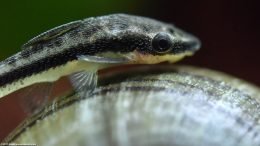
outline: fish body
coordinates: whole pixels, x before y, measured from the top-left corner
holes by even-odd
[[[85,80],[97,79],[93,75],[91,79],[87,76],[81,74],[95,74],[97,70],[115,65],[126,64],[153,64],[165,61],[173,62],[177,61],[186,56],[191,55],[200,48],[200,41],[194,36],[183,31],[171,24],[162,22],[149,18],[124,14],[113,14],[109,15],[89,18],[82,20],[76,21],[57,27],[39,35],[32,39],[22,46],[22,50],[16,54],[8,58],[0,63],[0,98],[5,96],[17,90],[36,83],[47,82],[53,82],[66,75],[72,75],[71,81],[82,84],[88,82]],[[80,79],[80,77],[89,78],[89,79]]]

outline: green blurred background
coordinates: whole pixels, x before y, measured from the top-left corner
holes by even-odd
[[[0,1],[0,8],[0,49],[1,50],[0,57],[0,61],[7,57],[15,53],[20,50],[20,46],[33,37],[38,34],[56,26],[75,20],[82,19],[87,17],[94,16],[103,15],[111,13],[138,13],[139,8],[141,1],[135,0],[94,0],[79,0],[75,1],[67,0],[46,0],[42,1],[24,0],[12,0],[8,1]]]

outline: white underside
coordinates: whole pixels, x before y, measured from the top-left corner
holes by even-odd
[[[18,80],[14,82],[3,87],[0,87],[0,98],[1,98],[15,91],[28,86],[32,85],[36,83],[47,82],[52,82],[57,81],[60,77],[72,74],[80,71],[95,72],[100,69],[105,68],[111,66],[120,65],[120,63],[116,64],[109,62],[108,58],[108,62],[101,63],[95,60],[90,61],[92,62],[78,60],[69,62],[67,64],[47,70],[37,74]],[[183,57],[192,55],[192,53],[191,52],[187,52],[182,54],[174,55],[168,55],[168,54],[161,56],[152,55],[146,54],[144,55],[139,53],[135,51],[135,52],[128,53],[123,56],[129,59],[129,62],[126,64],[154,64],[166,61],[173,63],[183,58]],[[112,56],[115,58],[120,57],[122,57],[122,54],[117,54],[117,55],[109,53],[101,53],[103,54],[98,54],[102,56],[102,57],[109,58]]]
[[[57,67],[49,69],[50,70],[44,71],[42,72],[16,81],[12,83],[2,87],[0,87],[0,98],[1,98],[15,91],[28,86],[32,85],[36,83],[47,82],[52,82],[57,81],[60,77],[72,74],[73,73],[81,71],[94,72],[98,71],[97,70],[105,67],[109,65],[103,64],[90,62],[82,61],[71,61],[73,62],[68,62],[67,64]]]

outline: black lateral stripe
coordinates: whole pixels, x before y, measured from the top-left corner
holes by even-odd
[[[32,63],[26,66],[21,67],[4,74],[0,76],[0,87],[13,82],[20,79],[27,77],[32,75],[43,71],[51,68],[59,66],[63,64],[64,64],[70,60],[72,60],[76,59],[75,55],[73,54],[76,52],[69,50],[64,52],[63,53],[52,56],[50,56]]]
[[[103,38],[99,40],[92,44],[87,44],[85,45],[81,44],[77,46],[67,49],[66,49],[61,53],[51,56],[45,56],[47,57],[31,63],[31,64],[13,70],[7,73],[0,75],[0,87],[11,83],[15,81],[41,72],[49,69],[52,68],[63,65],[70,61],[76,60],[78,55],[93,55],[97,53],[103,52],[107,52],[111,51],[116,52],[130,52],[137,48],[141,49],[143,48],[147,48],[147,43],[143,43],[143,41],[147,41],[148,38],[146,38],[143,36],[129,36],[118,39],[112,38]]]

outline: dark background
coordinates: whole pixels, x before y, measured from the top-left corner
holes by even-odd
[[[249,81],[260,86],[260,58],[259,54],[260,52],[259,41],[260,25],[259,21],[260,17],[260,2],[256,0],[198,0],[194,1],[188,0],[162,0],[158,1],[146,0],[124,0],[120,1],[116,0],[99,0],[95,1],[77,0],[72,1],[68,0],[59,1],[47,0],[44,1],[14,0],[8,1],[0,2],[0,51],[0,60],[1,60],[19,51],[21,45],[34,36],[44,31],[59,25],[75,20],[82,19],[86,17],[102,15],[114,13],[128,13],[156,18],[163,21],[170,22],[187,31],[192,33],[200,38],[202,42],[202,49],[192,57],[188,58],[181,62],[183,64],[190,64],[217,70],[230,74]],[[24,116],[15,114],[16,107],[12,103],[11,97],[9,102],[8,99],[1,100],[0,105],[0,140],[22,120]]]

